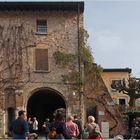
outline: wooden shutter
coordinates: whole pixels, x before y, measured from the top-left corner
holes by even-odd
[[[36,49],[35,52],[36,67],[36,70],[40,70],[39,71],[41,70],[44,71],[48,71],[48,49]]]

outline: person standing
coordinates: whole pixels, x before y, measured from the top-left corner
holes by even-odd
[[[79,136],[79,132],[78,125],[77,124],[73,122],[73,117],[71,116],[70,115],[67,119],[66,126],[67,132],[71,137],[72,139],[75,138],[73,139],[77,138],[78,134]]]
[[[36,133],[37,135],[38,131],[38,122],[35,116],[33,119],[33,133]]]
[[[12,134],[12,138],[15,139],[26,139],[27,134],[28,136],[29,130],[28,123],[26,119],[27,119],[26,116],[26,115],[25,111],[22,110],[18,112],[18,117],[13,123],[11,127]]]
[[[93,116],[89,116],[88,119],[88,123],[86,127],[86,131],[89,132],[88,140],[89,139],[101,140],[102,138],[99,126],[96,122],[95,124],[95,118]]]
[[[43,122],[42,128],[43,132],[45,135],[46,139],[48,139],[48,135],[50,131],[50,124],[49,119],[48,117],[44,123]]]
[[[74,121],[73,122],[77,124],[79,131],[79,135],[77,137],[78,139],[82,139],[82,128],[81,121],[79,120],[77,115],[74,115]]]
[[[66,123],[65,123],[63,115],[59,113],[57,113],[55,119],[54,124],[53,122],[53,126],[51,126],[51,130],[48,136],[50,140],[51,139],[71,139],[70,135],[67,133],[66,128]]]
[[[30,117],[29,116],[28,121],[29,133],[32,133],[33,129],[33,122],[32,122]]]

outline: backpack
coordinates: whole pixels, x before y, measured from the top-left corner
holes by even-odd
[[[96,128],[96,126],[94,126],[92,130],[92,136],[94,140],[96,138],[101,134],[95,130]]]

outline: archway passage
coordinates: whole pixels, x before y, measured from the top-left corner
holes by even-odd
[[[61,108],[62,108],[66,109],[66,105],[64,100],[60,95],[59,93],[53,90],[48,89],[45,89],[37,91],[29,98],[27,106],[27,116],[32,118],[35,117],[36,117],[39,123],[39,130],[41,130],[41,127],[46,118],[49,118],[51,120],[53,119],[54,115],[55,112]]]

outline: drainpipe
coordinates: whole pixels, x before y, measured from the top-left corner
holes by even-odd
[[[77,7],[78,5],[77,10],[77,28],[78,42],[78,65],[79,77],[79,81],[81,78],[81,67],[80,54],[81,56],[80,47],[80,31],[79,18],[80,9],[79,6],[79,2],[78,4]],[[79,88],[80,90],[80,85]]]
[[[78,75],[79,80],[78,78],[79,82],[81,81],[81,60],[80,55],[81,57],[80,43],[80,25],[79,21],[80,17],[79,19],[80,11],[80,6],[78,2],[77,9],[77,30],[78,44],[78,68],[79,76]],[[81,109],[83,109],[81,107],[82,103],[81,99],[82,99],[80,83],[79,83],[78,91],[79,93],[79,109]],[[82,120],[82,111],[80,110],[80,117]]]

